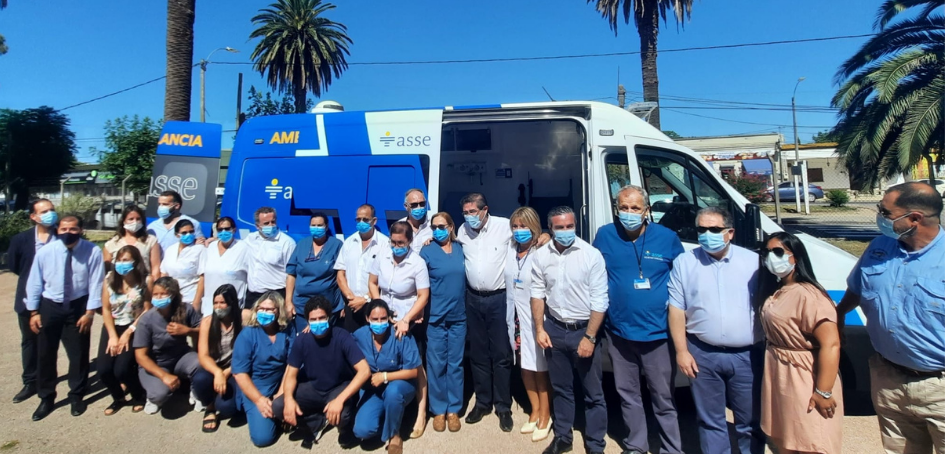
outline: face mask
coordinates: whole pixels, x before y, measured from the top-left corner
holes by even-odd
[[[218,239],[224,243],[228,243],[229,242],[233,239],[233,233],[229,231],[220,231],[217,235]]]
[[[532,238],[532,232],[528,229],[518,229],[513,231],[513,237],[516,242],[520,244],[524,244],[529,242]]]
[[[271,238],[275,236],[275,235],[278,231],[278,227],[276,226],[263,226],[261,230],[263,236],[267,238]]]
[[[482,221],[478,215],[465,215],[464,218],[466,223],[474,230],[480,228]]]
[[[213,310],[215,315],[219,318],[224,318],[230,314],[231,309],[230,307],[226,307],[224,308],[216,309],[216,308]],[[257,319],[258,321],[258,316]]]
[[[326,319],[325,321],[309,321],[310,330],[314,335],[318,336],[322,336],[328,331],[329,327],[329,323]]]
[[[780,280],[790,274],[796,266],[790,262],[789,257],[792,255],[785,253],[781,258],[772,253],[768,253],[764,263],[766,268]]]
[[[442,242],[446,241],[449,237],[449,231],[444,229],[438,229],[433,231],[433,236],[435,240],[442,243]]]
[[[152,298],[152,305],[157,308],[163,308],[169,306],[173,298],[169,297],[164,297],[166,298]]]
[[[424,207],[420,207],[422,208],[414,208],[410,210],[410,214],[413,219],[417,220],[421,220],[425,217],[426,213],[426,208]]]
[[[195,235],[192,233],[187,233],[189,234],[184,234],[180,236],[180,242],[186,246],[192,245],[195,241]]]
[[[58,220],[58,214],[54,211],[48,211],[40,216],[40,224],[45,227],[49,227],[55,225]]]
[[[128,232],[135,233],[139,231],[143,226],[144,225],[140,222],[133,222],[135,223],[125,224],[123,225],[124,229]]]
[[[310,233],[313,238],[318,239],[319,239],[325,236],[327,231],[326,227],[317,226],[319,227],[314,226],[310,226]]]
[[[262,326],[267,326],[274,322],[276,317],[274,313],[267,312],[261,311],[257,311],[256,316],[257,322]]]
[[[166,219],[171,216],[174,210],[173,211],[171,207],[165,206],[159,206],[157,210],[157,212],[158,216],[162,219]]]
[[[641,228],[643,224],[643,218],[642,214],[635,213],[631,213],[620,211],[618,213],[619,219],[621,223],[627,230],[631,231],[635,231]]]
[[[390,326],[389,322],[385,322],[375,323],[370,323],[370,328],[373,333],[377,335],[382,335],[388,332]]]
[[[121,262],[115,262],[115,271],[120,275],[127,275],[130,271],[134,269],[134,262],[128,261]]]
[[[358,222],[356,226],[357,227],[357,231],[362,234],[365,234],[371,231],[373,227],[370,223],[365,222],[361,221],[363,222]]]
[[[574,243],[576,236],[575,230],[558,230],[554,232],[555,241],[562,245],[562,246],[569,247]]]
[[[716,233],[707,232],[699,234],[698,239],[700,245],[706,252],[713,253],[723,250],[728,244],[724,238],[725,232]]]
[[[67,232],[69,233],[64,233],[57,235],[62,241],[65,245],[69,246],[75,244],[82,236],[78,233]]]
[[[408,247],[392,247],[392,251],[395,257],[402,257],[406,255],[408,253],[409,249]]]
[[[910,235],[913,229],[910,229],[904,232],[900,233],[895,232],[894,223],[906,217],[912,213],[908,213],[898,218],[891,220],[883,216],[879,213],[877,213],[876,218],[877,225],[882,234],[890,238],[898,240],[903,236]]]

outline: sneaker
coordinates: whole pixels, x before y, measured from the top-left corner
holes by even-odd
[[[160,410],[160,405],[156,404],[149,400],[147,400],[144,407],[144,412],[147,414],[152,415],[158,413]]]
[[[192,391],[191,391],[189,399],[189,404],[194,406],[194,411],[197,412],[203,412],[206,408],[206,406],[202,404],[202,402],[196,398]]]

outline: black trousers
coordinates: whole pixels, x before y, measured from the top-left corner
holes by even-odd
[[[38,353],[37,346],[38,336],[30,329],[30,311],[26,311],[17,314],[19,327],[21,335],[21,358],[23,371],[21,377],[24,386],[36,386],[37,376]]]
[[[87,392],[90,355],[90,332],[80,333],[76,323],[85,314],[88,295],[67,303],[58,303],[45,298],[41,300],[39,311],[42,325],[37,341],[39,356],[37,374],[38,396],[42,399],[56,399],[57,367],[58,351],[61,343],[65,349],[69,360],[68,384],[70,389],[69,396],[73,401],[81,400]]]
[[[133,347],[113,357],[106,352],[109,338],[107,329],[103,325],[96,363],[97,375],[108,390],[114,401],[124,401],[125,393],[121,385],[124,383],[134,402],[144,402],[146,395],[138,377],[138,368]],[[116,334],[120,337],[130,326],[115,326]]]
[[[468,353],[471,366],[477,407],[490,411],[494,408],[497,413],[511,411],[511,368],[513,355],[508,332],[506,292],[504,290],[488,296],[481,296],[467,289],[466,294],[467,338],[469,345]]]
[[[297,421],[300,425],[304,424],[310,431],[318,430],[325,421],[326,417],[324,411],[325,406],[341,394],[350,382],[346,381],[326,392],[315,389],[312,382],[306,382],[298,383],[294,395],[296,401],[303,414]],[[355,394],[352,398],[348,399],[344,404],[338,427],[340,433],[348,433],[352,431],[353,418],[356,410],[359,395]],[[280,396],[272,402],[272,411],[276,419],[281,419],[284,412],[284,397]]]
[[[258,292],[252,292],[247,290],[245,297],[244,302],[242,309],[251,310],[254,306],[257,300],[263,295],[268,292],[256,293]],[[284,299],[287,292],[285,288],[271,290],[279,293]]]

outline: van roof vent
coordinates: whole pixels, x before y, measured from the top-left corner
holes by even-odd
[[[335,101],[329,100],[318,102],[318,104],[309,112],[312,113],[325,113],[340,112],[344,111],[343,106],[339,103]]]

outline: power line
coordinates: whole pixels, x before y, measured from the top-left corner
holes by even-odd
[[[663,109],[686,115],[709,119],[745,124],[779,127],[788,127],[792,125],[751,122],[708,116],[677,110],[674,108],[664,108]],[[804,126],[798,125],[797,128],[818,129],[830,129],[834,127],[834,125],[826,126],[818,126],[810,125]]]
[[[62,111],[87,104],[114,96],[134,89],[142,87],[161,80],[166,79],[167,75],[164,75],[136,85],[123,89],[101,96],[85,101],[62,108],[57,110]],[[193,65],[192,68],[199,66],[199,63]]]

